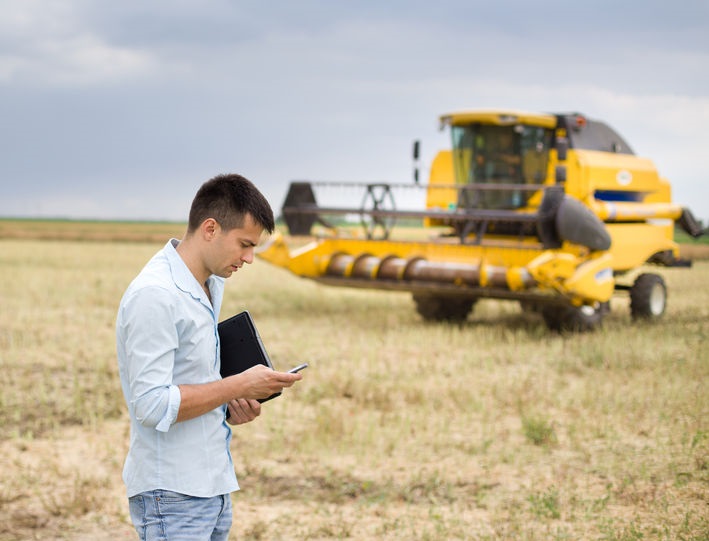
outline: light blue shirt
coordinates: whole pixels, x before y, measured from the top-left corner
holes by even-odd
[[[208,280],[211,302],[176,250],[179,241],[172,239],[147,264],[126,290],[119,307],[116,326],[118,364],[123,393],[129,410],[131,426],[130,446],[122,474],[129,497],[148,490],[163,489],[199,497],[210,497],[228,493],[239,489],[230,452],[231,430],[225,420],[225,405],[193,419],[176,423],[181,398],[178,385],[206,383],[221,379],[217,326],[224,288],[224,279],[212,275]]]

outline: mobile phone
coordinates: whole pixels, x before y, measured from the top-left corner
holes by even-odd
[[[309,366],[308,363],[303,363],[289,370],[288,373],[296,373],[308,367]]]

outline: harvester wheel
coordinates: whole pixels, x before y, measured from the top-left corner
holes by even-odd
[[[660,275],[649,273],[645,273],[638,276],[630,290],[630,308],[632,319],[644,319],[648,320],[660,318],[663,314],[665,310],[667,301],[667,290],[663,279]]]
[[[586,332],[594,330],[600,326],[604,317],[610,310],[610,303],[601,303],[596,307],[587,305],[578,307],[570,305],[563,306],[553,305],[545,306],[542,310],[542,316],[548,328],[553,331],[562,332]]]
[[[461,322],[466,319],[477,299],[469,297],[456,297],[443,295],[423,294],[414,294],[413,298],[415,302],[417,312],[427,321],[446,321]]]
[[[543,306],[539,303],[535,302],[526,300],[520,300],[519,303],[523,313],[541,313]]]

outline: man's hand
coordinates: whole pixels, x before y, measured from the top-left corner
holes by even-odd
[[[227,419],[227,422],[232,425],[244,424],[253,420],[261,414],[261,405],[257,400],[251,399],[236,399],[228,402],[227,405],[230,415]]]
[[[185,384],[179,385],[181,396],[180,408],[177,417],[177,422],[185,421],[202,415],[226,403],[230,403],[236,400],[254,400],[266,398],[277,392],[281,392],[283,388],[292,386],[294,382],[302,379],[302,375],[298,373],[278,372],[264,365],[258,364],[245,371],[217,381],[201,384]],[[249,417],[255,412],[244,412],[242,407],[242,418],[253,419]]]
[[[258,364],[245,371],[225,379],[238,378],[242,391],[238,396],[251,399],[265,399],[275,393],[280,392],[285,388],[291,386],[297,381],[302,379],[302,374],[275,371],[261,364]]]

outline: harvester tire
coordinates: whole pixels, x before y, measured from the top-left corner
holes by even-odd
[[[423,294],[414,294],[413,298],[416,305],[416,309],[425,321],[439,321],[460,322],[465,321],[477,299],[469,297],[456,297],[443,295]]]
[[[519,300],[519,304],[523,313],[541,313],[543,306],[539,303],[531,301],[525,300]]]
[[[651,273],[645,273],[638,276],[630,290],[630,305],[631,317],[635,320],[651,320],[660,318],[665,312],[667,301],[667,290],[663,278],[659,275]]]
[[[542,310],[542,316],[549,330],[559,332],[587,332],[592,331],[601,326],[603,318],[610,310],[610,303],[601,303],[596,307],[589,306],[555,305],[551,305],[545,306]]]

